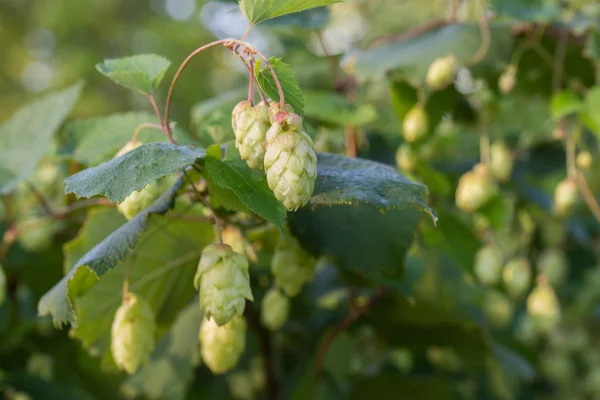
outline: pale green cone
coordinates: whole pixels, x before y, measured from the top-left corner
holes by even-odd
[[[552,332],[559,322],[560,320],[561,314],[559,301],[554,290],[543,276],[527,298],[527,310],[529,314],[535,321],[541,332]]]
[[[236,316],[240,316],[244,313],[246,299],[253,300],[249,277],[249,265],[247,260],[243,255],[234,252],[230,246],[225,244],[217,244],[208,246],[203,250],[194,280],[194,285],[200,292],[200,305],[207,318],[211,316],[220,327]]]
[[[476,254],[474,270],[475,275],[482,284],[490,286],[494,285],[500,282],[502,276],[503,260],[503,253],[497,246],[491,245],[485,245],[484,247],[480,248]]]
[[[282,289],[288,297],[295,297],[300,291],[306,282],[313,281],[316,261],[312,256],[302,249],[297,240],[291,234],[287,234],[279,243],[272,259],[271,270],[274,277],[276,286]]]
[[[288,319],[290,310],[290,299],[277,289],[271,288],[266,294],[262,301],[261,316],[263,323],[269,330],[275,331],[280,329]]]
[[[117,366],[130,374],[134,373],[143,363],[145,363],[154,349],[155,341],[154,337],[156,328],[153,310],[147,302],[134,294],[130,293],[126,301],[121,305],[117,311],[112,325],[111,336],[111,349],[112,355]]]
[[[458,64],[458,61],[454,55],[450,54],[449,55],[437,58],[431,63],[426,76],[426,82],[429,87],[434,90],[440,90],[446,88],[452,81],[456,72]]]
[[[523,257],[518,257],[509,261],[504,267],[502,275],[504,284],[508,294],[514,298],[518,298],[524,295],[529,288],[531,281],[531,267],[527,259]]]
[[[220,326],[211,318],[205,317],[201,325],[199,333],[200,348],[203,361],[214,374],[222,374],[234,368],[238,363],[245,349],[246,343],[246,332],[247,328],[246,323],[242,317],[235,316],[227,324]]]
[[[264,160],[264,165],[268,184],[277,199],[283,203],[287,210],[294,211],[308,202],[314,190],[314,186],[317,174],[317,160],[312,139],[298,127],[302,125],[301,118],[292,113],[287,116],[279,112],[278,117],[285,121],[291,121],[293,125],[287,122],[282,123],[275,121],[267,133],[267,149]]]
[[[232,125],[236,139],[235,143],[240,153],[241,158],[246,161],[251,168],[259,169],[263,167],[265,148],[266,133],[270,126],[268,106],[263,103],[253,107],[251,103],[247,101],[241,101],[234,109],[232,113]]]

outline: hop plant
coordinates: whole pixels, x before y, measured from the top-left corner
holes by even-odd
[[[407,112],[403,121],[403,135],[406,141],[412,143],[422,139],[428,134],[429,126],[428,116],[424,108],[421,104],[417,104]]]
[[[400,170],[409,172],[413,171],[416,166],[418,159],[415,153],[412,149],[409,144],[403,143],[405,144],[400,145],[397,150],[395,156],[396,161],[397,165],[400,169]]]
[[[534,320],[539,330],[547,333],[552,331],[557,325],[560,319],[560,307],[558,299],[554,290],[545,277],[541,276],[536,287],[531,292],[527,299],[527,310],[529,314]]]
[[[516,80],[517,69],[515,65],[509,65],[505,72],[501,75],[499,79],[498,86],[500,90],[503,94],[508,94],[513,91],[515,86]]]
[[[592,164],[593,160],[592,154],[588,151],[582,151],[577,155],[576,160],[577,167],[583,170],[586,170],[590,168]]]
[[[474,272],[479,281],[485,285],[492,286],[500,282],[502,274],[503,261],[503,255],[501,250],[497,246],[491,245],[486,245],[477,252],[475,260]]]
[[[216,244],[208,246],[203,250],[194,280],[194,285],[200,292],[200,305],[207,318],[212,317],[217,325],[221,326],[229,322],[233,317],[242,315],[245,308],[245,299],[253,300],[249,277],[249,265],[247,260],[243,255],[234,252],[230,246],[225,244]]]
[[[232,116],[232,125],[236,140],[235,144],[239,151],[241,157],[251,168],[258,169],[263,167],[264,162],[266,133],[269,128],[269,113],[268,106],[263,102],[253,107],[249,101],[242,101],[233,109]]]
[[[264,159],[264,165],[268,184],[277,199],[283,203],[287,210],[293,211],[306,204],[312,195],[317,174],[317,160],[312,140],[302,129],[302,118],[292,112],[277,112],[279,106],[275,105],[270,111],[273,122],[267,133],[267,149]]]
[[[554,197],[554,210],[558,216],[564,216],[569,213],[576,202],[578,198],[578,190],[574,181],[570,178],[566,178],[566,179],[558,183],[555,188]]]
[[[456,191],[456,203],[458,208],[466,212],[474,212],[486,203],[496,192],[496,187],[491,177],[488,167],[484,164],[476,164],[472,170],[466,173],[460,178]]]
[[[313,257],[303,250],[297,240],[291,234],[286,234],[284,238],[280,241],[272,258],[271,270],[274,277],[276,286],[282,289],[288,296],[293,297],[299,293],[305,283],[309,282],[313,279],[316,261]]]
[[[131,374],[135,372],[149,357],[154,348],[155,342],[154,336],[156,329],[153,310],[145,300],[131,293],[129,293],[123,304],[119,308],[116,313],[112,326],[111,335],[111,351],[116,364],[120,368]]]
[[[503,275],[503,281],[509,295],[516,298],[523,296],[527,291],[531,282],[531,268],[529,263],[525,257],[518,257],[511,260],[504,266]]]
[[[290,308],[290,301],[288,297],[283,294],[276,288],[273,288],[268,291],[263,299],[261,311],[261,317],[264,324],[269,330],[275,331],[280,329],[288,319]]]
[[[132,193],[118,205],[118,211],[129,220],[133,218],[143,210],[152,204],[161,194],[161,188],[158,182],[153,182],[141,189]],[[115,158],[119,157],[141,146],[143,142],[137,141],[128,141],[116,155]]]
[[[199,333],[199,339],[201,350],[202,359],[211,371],[216,374],[222,374],[232,369],[238,364],[239,360],[245,349],[246,343],[246,332],[247,328],[246,323],[242,317],[236,316],[224,325],[219,326],[213,318],[205,317],[201,325]]]
[[[497,291],[490,291],[486,293],[483,308],[488,319],[493,326],[499,329],[505,328],[511,321],[513,314],[513,304],[509,298],[501,292]]]
[[[537,260],[537,266],[538,272],[544,275],[552,285],[557,286],[561,285],[565,281],[568,271],[567,259],[561,250],[553,248],[548,248],[541,252]]]
[[[455,56],[451,54],[435,59],[429,67],[426,77],[426,82],[429,87],[434,90],[441,90],[447,87],[452,81],[456,72],[458,62]]]
[[[489,168],[492,176],[499,181],[504,182],[508,180],[511,176],[513,168],[513,159],[509,150],[503,142],[494,142],[490,149],[490,161]]]

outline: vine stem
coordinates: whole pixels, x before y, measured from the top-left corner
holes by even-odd
[[[472,57],[466,64],[474,65],[480,62],[486,55],[488,50],[491,43],[491,35],[488,20],[485,14],[485,1],[481,0],[480,3],[480,15],[478,19],[479,28],[481,33],[481,43],[475,54]]]
[[[53,209],[50,203],[46,198],[42,192],[32,183],[29,181],[25,181],[25,184],[27,187],[33,194],[37,199],[44,211],[47,215],[52,216],[54,213]]]
[[[317,352],[315,367],[315,374],[318,379],[322,376],[324,362],[327,352],[337,337],[357,320],[361,316],[374,307],[385,295],[388,291],[387,286],[380,286],[368,302],[368,303],[361,307],[354,307],[345,319],[340,322],[334,329],[324,340]]]
[[[139,134],[145,129],[151,129],[149,128],[155,129],[162,130],[162,125],[160,125],[152,123],[143,123],[138,126],[133,133],[132,142],[137,142],[138,140]]]
[[[148,98],[158,118],[160,123],[161,129],[163,132],[167,137],[170,143],[176,144],[176,142],[172,135],[172,132],[168,122],[168,119],[166,124],[158,107],[154,94],[149,94]]]

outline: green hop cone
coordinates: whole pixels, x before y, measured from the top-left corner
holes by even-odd
[[[578,197],[578,190],[576,184],[573,179],[566,178],[566,179],[558,183],[555,188],[554,197],[554,210],[557,215],[562,216],[566,216],[571,210],[577,201]]]
[[[243,400],[250,400],[254,399],[254,395],[252,382],[252,378],[250,372],[246,371],[235,371],[228,375],[228,381],[230,392],[233,398]]]
[[[403,126],[403,135],[406,141],[410,143],[416,142],[424,138],[428,134],[429,128],[429,122],[427,114],[424,108],[421,104],[417,104],[407,112],[404,118],[402,128]]]
[[[230,246],[225,244],[217,244],[208,246],[203,250],[194,280],[194,285],[200,292],[200,305],[207,318],[212,317],[217,325],[221,326],[229,322],[233,317],[243,315],[246,299],[253,300],[249,276],[249,262],[243,255],[234,252]]]
[[[447,87],[452,81],[456,72],[458,61],[454,55],[450,54],[449,55],[437,58],[431,63],[426,76],[426,82],[429,87],[434,90],[441,90]]]
[[[241,157],[251,168],[258,169],[262,168],[264,163],[266,133],[270,126],[268,106],[263,103],[253,107],[251,103],[247,101],[242,101],[233,109],[232,116],[232,126],[236,137],[235,144],[239,151]]]
[[[277,199],[282,202],[287,210],[294,211],[308,202],[313,192],[317,173],[317,160],[312,140],[301,128],[303,120],[296,113],[278,112],[273,117],[273,123],[267,133],[267,149],[264,159],[264,165],[268,184]],[[275,107],[271,107],[272,112]]]
[[[287,296],[292,297],[296,296],[300,291],[305,283],[312,281],[314,274],[316,264],[316,260],[302,248],[296,239],[291,234],[286,234],[284,238],[280,240],[272,259],[271,270],[274,277],[276,286],[283,290]]]
[[[271,331],[276,331],[280,329],[288,319],[290,310],[290,302],[289,298],[275,288],[271,288],[266,294],[262,301],[261,316],[263,324]]]
[[[518,257],[509,261],[504,267],[502,275],[504,284],[509,295],[515,298],[518,298],[524,295],[527,291],[531,282],[531,266],[525,257]]]
[[[111,351],[116,364],[120,368],[131,374],[135,372],[143,363],[145,363],[154,349],[155,341],[154,337],[156,328],[153,311],[150,305],[143,299],[131,293],[129,293],[127,298],[117,311],[112,326],[111,335]]]
[[[527,313],[533,318],[536,323],[536,325],[541,332],[548,333],[552,332],[559,322],[561,314],[559,302],[554,290],[547,280],[544,276],[540,276],[537,286],[532,290],[527,299]]]
[[[399,167],[401,171],[412,172],[415,168],[418,162],[418,157],[415,151],[408,144],[404,143],[398,147],[395,156],[397,166]]]
[[[29,375],[35,376],[43,380],[48,381],[52,381],[54,374],[54,360],[52,356],[42,353],[32,353],[27,362],[26,370]]]
[[[474,272],[479,281],[483,284],[489,286],[495,285],[500,282],[502,274],[503,260],[503,253],[497,246],[491,245],[486,245],[477,252],[475,261]]]
[[[489,168],[492,176],[500,182],[506,182],[511,177],[513,168],[513,158],[507,146],[502,142],[494,142],[490,149],[490,161]]]
[[[505,328],[511,321],[513,314],[513,304],[509,298],[501,292],[493,290],[486,292],[483,309],[492,326],[499,329]]]
[[[515,86],[516,80],[517,69],[515,65],[509,65],[505,71],[500,77],[498,82],[498,86],[500,90],[503,94],[508,94],[513,91]]]
[[[455,195],[457,207],[463,211],[468,212],[474,212],[486,203],[496,192],[496,186],[491,177],[488,167],[483,164],[476,164],[472,170],[464,174],[459,180]]]
[[[568,273],[568,262],[563,251],[553,248],[548,248],[541,252],[537,259],[537,266],[538,272],[544,275],[552,285],[559,286],[565,281]]]
[[[591,166],[593,162],[593,158],[592,154],[588,151],[581,151],[581,152],[577,154],[576,161],[577,167],[582,170],[588,170]]]
[[[246,343],[246,332],[247,328],[246,323],[242,317],[236,316],[227,323],[221,326],[218,325],[213,318],[205,317],[201,325],[199,333],[199,337],[202,359],[211,371],[215,374],[222,374],[234,368],[238,363],[245,349]]]

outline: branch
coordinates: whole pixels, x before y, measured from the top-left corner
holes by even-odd
[[[51,205],[42,192],[34,185],[30,182],[25,180],[25,184],[27,187],[33,194],[38,200],[45,213],[48,215],[53,215],[54,213]]]
[[[576,175],[576,180],[577,186],[585,202],[589,209],[592,213],[597,221],[600,222],[600,206],[587,181],[583,173],[579,172]]]
[[[323,366],[327,352],[337,337],[357,320],[360,316],[364,314],[374,307],[385,295],[388,291],[387,287],[383,286],[380,286],[371,298],[368,303],[361,307],[353,308],[344,320],[340,322],[328,336],[324,340],[318,350],[316,358],[315,374],[318,380],[322,376]]]

